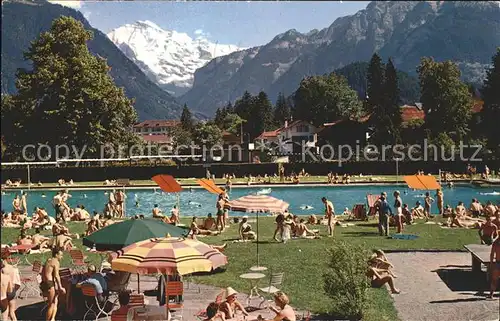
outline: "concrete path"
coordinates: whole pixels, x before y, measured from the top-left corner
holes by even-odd
[[[215,301],[216,297],[223,289],[212,286],[202,285],[184,282],[184,307],[182,310],[182,321],[194,321],[199,320],[196,316],[199,312],[204,310],[211,302]],[[21,299],[17,299],[18,312],[17,314],[19,318],[34,320],[42,320],[44,316],[39,314],[43,305],[41,296],[31,297]],[[256,310],[261,301],[257,298],[253,298],[250,302],[251,312],[247,320],[256,320],[259,314],[268,319],[272,319],[275,315],[266,308],[260,310]],[[141,292],[148,290],[152,290],[156,288],[157,284],[156,278],[153,277],[141,276],[140,281],[140,288]],[[130,290],[137,291],[137,275],[132,275],[128,287]],[[155,297],[146,297],[147,303],[153,305],[159,305]],[[247,297],[245,293],[240,293],[237,298],[245,305]],[[21,272],[23,274],[29,273],[28,267],[22,267]],[[302,311],[297,311],[297,316],[302,317],[305,313]],[[99,320],[107,320],[105,317]],[[176,312],[174,315],[178,315]]]
[[[488,287],[486,283],[484,274],[476,279],[471,273],[471,259],[469,253],[439,252],[435,253],[423,252],[412,252],[410,253],[388,253],[387,257],[395,266],[394,272],[399,277],[395,280],[396,286],[401,290],[401,294],[393,295],[395,306],[398,311],[399,317],[404,321],[455,321],[464,320],[485,321],[498,320],[500,315],[500,300],[497,293],[494,300],[487,300],[486,296]]]

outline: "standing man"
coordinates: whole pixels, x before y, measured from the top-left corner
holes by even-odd
[[[490,288],[490,293],[489,298],[493,298],[493,294],[496,289],[497,285],[498,278],[500,277],[500,237],[496,237],[498,238],[493,242],[491,249],[490,258],[490,266],[491,276],[490,281],[491,279]]]
[[[115,197],[116,203],[116,210],[118,217],[123,218],[124,216],[124,203],[126,198],[126,194],[122,191],[124,190],[118,190],[116,193]]]
[[[439,215],[443,215],[444,213],[444,197],[443,193],[441,189],[437,189],[436,192],[436,197],[437,205],[439,213]]]
[[[378,222],[379,233],[381,236],[386,235],[384,236],[389,236],[389,218],[390,214],[392,217],[392,209],[391,209],[389,204],[386,199],[386,194],[382,193],[379,200],[379,224]]]
[[[21,198],[21,206],[22,214],[28,214],[27,201],[27,193],[25,192],[23,192]]]
[[[328,231],[329,237],[333,237],[335,218],[334,207],[331,201],[327,200],[327,198],[323,196],[322,201],[325,206],[325,215],[328,221]]]
[[[217,230],[218,228],[220,232],[224,231],[225,227],[224,211],[224,207],[226,203],[224,196],[224,193],[220,193],[218,197],[216,204],[216,211],[217,209],[216,215],[217,219],[216,220],[216,224]]]
[[[40,287],[43,293],[44,297],[48,297],[48,307],[47,311],[46,320],[55,321],[57,312],[58,302],[58,296],[66,294],[66,291],[62,285],[59,273],[60,265],[60,261],[63,256],[63,252],[58,249],[53,248],[52,253],[52,257],[48,259],[43,268],[42,273],[42,281]],[[57,290],[55,289],[57,284]]]

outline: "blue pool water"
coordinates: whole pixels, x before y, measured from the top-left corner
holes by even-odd
[[[425,191],[414,191],[407,189],[403,186],[386,186],[326,186],[316,187],[308,186],[286,187],[273,187],[269,195],[290,203],[290,211],[295,214],[302,215],[322,213],[324,208],[320,198],[325,196],[334,203],[336,212],[340,214],[345,207],[352,208],[355,203],[366,204],[366,197],[367,193],[378,194],[384,191],[388,193],[390,202],[394,201],[391,194],[397,189],[402,193],[403,202],[412,207],[418,199],[422,202]],[[125,210],[127,216],[138,214],[150,215],[155,203],[165,212],[169,212],[176,203],[177,198],[176,194],[165,193],[158,189],[131,189],[126,191],[127,197]],[[215,206],[216,196],[202,189],[185,189],[180,195],[180,208],[182,216],[204,216],[209,213],[215,214]],[[489,200],[496,203],[500,202],[500,188],[476,188],[465,186],[460,186],[450,189],[444,189],[445,204],[456,205],[458,201],[463,201],[468,207],[472,198],[476,198],[483,203]],[[101,212],[108,199],[107,190],[72,190],[69,203],[72,208],[82,203],[91,214],[93,210]],[[45,207],[51,216],[55,214],[51,204],[55,191],[38,191],[28,191],[28,207],[31,211],[35,206]],[[13,197],[21,192],[9,191],[1,194],[1,208],[6,211],[11,211]],[[230,198],[233,199],[263,190],[259,186],[249,188],[234,188],[230,193]],[[242,213],[232,212],[231,215],[242,215]],[[436,192],[430,190],[432,198]],[[139,207],[135,206],[136,201],[139,202]],[[434,205],[433,212],[438,210]]]

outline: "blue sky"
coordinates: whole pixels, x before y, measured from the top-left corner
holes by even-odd
[[[231,44],[247,47],[259,45],[269,42],[276,35],[290,29],[296,29],[300,32],[307,32],[313,29],[320,29],[329,26],[336,18],[352,14],[367,7],[368,2],[329,1],[308,1],[294,2],[272,1],[259,2],[253,1],[191,2],[149,1],[63,1],[56,2],[76,8],[82,12],[93,26],[106,33],[113,29],[127,23],[132,23],[138,20],[150,20],[165,29],[188,33],[193,39],[198,34],[204,33],[211,41],[226,44]]]

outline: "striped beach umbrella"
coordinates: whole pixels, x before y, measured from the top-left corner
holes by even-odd
[[[259,254],[259,217],[258,213],[284,213],[289,207],[289,203],[283,201],[267,195],[248,195],[239,198],[235,200],[228,202],[229,207],[232,211],[236,211],[253,213],[257,213],[257,244],[256,242],[257,267],[261,266],[260,265]]]
[[[283,201],[267,195],[248,195],[229,202],[229,206],[232,211],[248,212],[253,213],[265,212],[268,213],[283,213],[289,208],[289,204]]]
[[[208,272],[214,269],[227,264],[227,257],[218,251],[206,244],[193,239],[175,238],[157,238],[143,241],[132,244],[112,254],[112,260],[111,265],[113,270],[142,274],[158,274],[172,275],[176,274],[183,275],[199,272]]]

